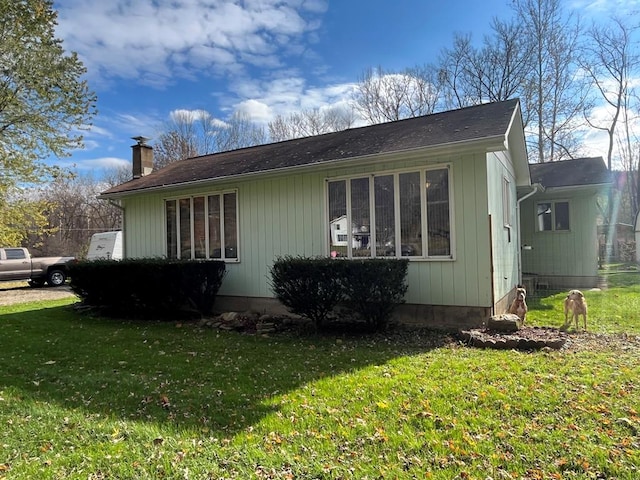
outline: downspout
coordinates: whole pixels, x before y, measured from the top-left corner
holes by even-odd
[[[540,183],[535,183],[531,185],[532,187],[532,191],[527,193],[527,194],[517,200],[516,215],[517,224],[518,228],[518,238],[519,244],[521,241],[521,222],[520,205],[522,202],[540,191],[540,192],[544,191],[544,187]],[[518,249],[518,284],[522,285],[522,250],[526,246],[521,244]]]

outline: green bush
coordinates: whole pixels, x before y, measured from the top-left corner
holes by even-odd
[[[324,258],[284,257],[276,260],[270,271],[271,279],[271,287],[277,299],[293,313],[311,319],[318,328],[322,326],[338,304],[342,303],[373,329],[379,330],[387,326],[394,308],[402,302],[407,289],[405,281],[409,261],[396,259],[339,260]]]
[[[270,285],[277,299],[293,313],[308,318],[314,322],[316,328],[320,328],[325,321],[328,315],[342,298],[342,289],[339,276],[335,272],[336,261],[325,258],[307,258],[286,256],[276,260],[270,270],[271,281]]]
[[[216,261],[191,261],[156,259],[130,259],[116,262],[107,260],[77,262],[70,265],[69,272],[71,289],[88,305],[100,307],[115,314],[128,316],[159,317],[188,313],[206,315],[212,311],[214,301],[225,274],[225,263]]]
[[[376,330],[384,329],[388,324],[394,309],[400,304],[404,302],[404,296],[408,287],[405,281],[408,268],[408,259],[363,259],[344,262],[346,267],[342,269],[342,285],[345,298],[345,305],[357,314],[372,328]]]

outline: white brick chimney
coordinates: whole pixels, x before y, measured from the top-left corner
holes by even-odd
[[[131,137],[138,143],[132,146],[132,158],[133,164],[132,171],[134,179],[147,175],[153,171],[153,150],[151,146],[146,143],[149,139],[143,136]]]

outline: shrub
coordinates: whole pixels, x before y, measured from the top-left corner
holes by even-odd
[[[321,327],[338,304],[343,302],[346,307],[355,313],[373,329],[381,329],[387,326],[394,308],[402,302],[407,289],[405,279],[409,261],[392,259],[340,260],[324,258],[284,257],[276,260],[270,271],[271,277],[271,287],[277,299],[292,312],[312,320],[317,328]]]
[[[336,264],[340,262],[326,258],[307,258],[286,256],[276,260],[270,270],[271,281],[270,285],[277,299],[293,313],[308,318],[314,322],[316,328],[320,328],[329,314],[343,297],[340,279],[336,272]]]
[[[404,296],[408,287],[405,281],[408,268],[408,259],[364,259],[344,262],[346,268],[342,268],[342,285],[345,298],[345,305],[360,316],[370,327],[376,330],[384,329],[388,324],[394,309],[400,304],[404,302]]]
[[[71,288],[87,305],[98,306],[116,314],[130,316],[164,316],[187,312],[204,315],[212,311],[214,301],[225,274],[225,262],[207,261],[194,261],[155,259],[129,259],[117,262],[106,260],[76,262],[71,265],[69,271]]]

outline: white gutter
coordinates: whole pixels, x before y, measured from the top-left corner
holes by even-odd
[[[537,193],[544,191],[544,187],[539,183],[535,183],[531,185],[533,190],[517,200],[516,214],[516,218],[518,229],[518,242],[521,243],[521,221],[520,204],[525,200]],[[518,249],[518,284],[522,286],[522,249],[531,249],[531,246],[521,244]]]

